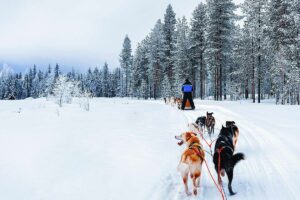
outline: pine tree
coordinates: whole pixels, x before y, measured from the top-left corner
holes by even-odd
[[[116,68],[114,71],[115,82],[114,86],[115,84],[115,90],[116,94],[114,94],[118,97],[121,97],[122,96],[121,81],[122,81],[121,78],[122,74],[121,76],[121,70],[120,68]]]
[[[109,77],[108,64],[106,63],[104,63],[102,71],[102,86],[103,96],[105,97],[109,97]]]
[[[155,26],[150,34],[149,40],[149,42],[147,38],[144,42],[144,46],[148,46],[149,50],[148,53],[146,50],[149,67],[149,69],[148,73],[150,74],[149,81],[149,82],[151,89],[150,91],[152,95],[149,97],[153,97],[155,99],[159,97],[160,95],[160,85],[162,80],[163,70],[166,58],[164,52],[165,54],[165,48],[166,48],[165,44],[164,31],[164,27],[160,20],[159,19],[155,25]]]
[[[207,22],[206,5],[202,3],[200,3],[194,11],[192,16],[191,23],[190,40],[191,40],[190,44],[191,44],[190,50],[192,63],[193,66],[196,66],[199,72],[199,80],[200,84],[199,88],[200,98],[203,99],[205,95],[205,82],[206,72],[205,55],[204,55],[207,44],[206,45],[206,40]],[[196,87],[195,92],[197,88],[198,87]]]
[[[145,98],[143,99],[147,99],[148,98],[147,83],[145,80],[146,79],[142,79],[140,87],[140,97]]]
[[[162,83],[162,97],[166,98],[171,97],[171,85],[169,79],[167,75],[164,75],[164,77]]]
[[[168,74],[171,84],[171,86],[173,81],[174,75],[174,56],[176,40],[175,30],[176,26],[176,15],[171,5],[169,4],[166,10],[166,12],[164,16],[164,22],[163,27],[165,46],[165,61],[164,68],[165,66],[164,73]]]
[[[207,36],[208,35],[207,39],[208,45],[206,50],[207,56],[206,58],[211,72],[211,76],[213,80],[213,86],[214,96],[215,100],[222,100],[222,96],[224,93],[224,99],[226,99],[226,82],[223,80],[226,80],[226,74],[231,61],[232,49],[233,34],[235,27],[234,23],[236,19],[236,15],[233,13],[236,7],[232,0],[208,0],[208,17],[209,15]]]
[[[133,70],[132,77],[133,81],[132,82],[133,96],[137,96],[141,88],[142,80],[144,80],[146,85],[147,85],[146,78],[147,80],[147,69],[149,64],[148,57],[148,49],[147,51],[148,46],[146,40],[144,40],[140,43],[139,43],[137,47],[134,55],[133,66]]]
[[[94,83],[93,87],[94,91],[93,90],[94,96],[99,97],[100,97],[102,92],[101,81],[101,74],[98,68],[96,67],[93,72],[93,85]]]
[[[186,18],[184,16],[182,19],[178,19],[177,24],[176,39],[177,37],[175,56],[175,69],[174,84],[172,88],[172,96],[177,96],[178,92],[178,83],[182,82],[185,78],[191,77],[194,87],[195,85],[195,72],[193,67],[192,69],[191,60],[189,55],[190,51],[189,34],[189,29]]]
[[[123,44],[123,48],[120,55],[120,64],[124,72],[124,91],[123,95],[127,97],[128,95],[129,97],[130,89],[130,84],[132,69],[132,62],[133,60],[132,56],[131,41],[127,35],[126,34]]]
[[[51,94],[52,94],[53,89],[54,85],[54,73],[53,73],[50,65],[49,65],[46,73],[45,74],[45,78],[44,83],[45,81],[44,85],[45,83],[45,96],[47,97]]]
[[[269,27],[270,47],[272,50],[274,57],[272,67],[273,76],[276,98],[277,103],[285,104],[289,99],[290,94],[291,90],[290,85],[290,77],[293,72],[292,68],[295,57],[294,50],[296,42],[296,27],[294,19],[292,15],[292,5],[290,0],[276,0],[270,1],[269,8]]]
[[[246,17],[245,22],[246,23],[244,28],[247,28],[250,38],[247,38],[252,40],[248,43],[252,50],[245,56],[250,56],[251,62],[251,94],[253,102],[257,101],[256,100],[256,94],[255,89],[257,84],[257,91],[258,103],[260,103],[261,95],[262,97],[261,87],[264,69],[262,67],[266,65],[264,57],[266,53],[264,47],[265,45],[264,28],[266,25],[266,6],[267,0],[246,0],[243,5],[243,11]]]

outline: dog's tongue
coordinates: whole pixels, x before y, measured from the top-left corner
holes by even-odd
[[[177,145],[181,145],[180,146],[183,144],[183,141],[181,141],[177,143],[179,144]]]

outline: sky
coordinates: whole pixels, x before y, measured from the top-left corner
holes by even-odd
[[[67,70],[74,68],[78,70],[85,70],[90,67],[101,67],[106,61],[111,69],[119,66],[119,54],[121,50],[123,40],[126,34],[131,38],[133,50],[138,42],[140,42],[151,30],[158,19],[163,18],[167,5],[171,3],[176,14],[176,18],[185,16],[189,19],[194,9],[202,0],[109,0],[14,0],[10,1],[6,0],[0,0],[0,65],[7,64],[14,68],[17,71],[25,70],[36,64],[38,68],[45,68],[50,64],[54,66],[56,62]],[[235,0],[236,3],[242,0]]]

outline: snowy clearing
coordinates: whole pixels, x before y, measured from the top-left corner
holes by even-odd
[[[0,119],[2,123],[0,131],[0,198],[7,200],[34,200],[41,199],[46,200],[85,199],[92,200],[107,199],[111,200],[130,199],[140,200],[145,199],[159,200],[174,199],[199,199],[215,200],[222,199],[209,176],[204,165],[201,180],[200,197],[186,197],[180,176],[176,170],[183,147],[178,146],[173,136],[187,130],[186,124],[193,121],[207,111],[214,112],[217,124],[214,139],[217,135],[220,127],[227,120],[234,120],[240,129],[240,135],[236,152],[244,152],[247,160],[241,162],[236,166],[233,181],[233,190],[238,193],[234,196],[228,196],[227,183],[227,178],[223,178],[225,191],[228,199],[296,199],[300,194],[299,190],[300,182],[299,158],[300,150],[298,143],[300,128],[300,106],[278,106],[270,104],[263,104],[259,105],[246,102],[230,102],[196,101],[196,111],[180,111],[168,105],[164,105],[162,101],[143,101],[124,99],[106,99],[100,98],[91,100],[89,112],[83,110],[77,104],[65,105],[61,108],[52,102],[44,99],[30,99],[18,101],[0,101]],[[208,154],[206,157],[215,176],[211,159]]]

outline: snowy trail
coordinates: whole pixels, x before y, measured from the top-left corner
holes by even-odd
[[[234,172],[233,189],[238,193],[234,196],[229,196],[227,185],[227,177],[223,177],[223,183],[227,199],[292,199],[298,199],[299,193],[299,171],[298,167],[300,166],[298,152],[291,149],[288,144],[284,144],[278,135],[280,135],[284,132],[269,125],[272,118],[265,117],[263,113],[257,113],[252,119],[247,115],[242,115],[234,111],[239,109],[228,109],[223,106],[213,105],[206,105],[196,104],[197,108],[195,111],[178,111],[178,114],[184,116],[184,124],[194,122],[197,117],[205,115],[206,111],[213,112],[216,119],[216,128],[215,133],[212,137],[212,140],[216,139],[222,125],[227,120],[235,120],[240,130],[240,135],[236,152],[242,152],[246,154],[246,159],[237,165]],[[169,199],[216,199],[221,199],[221,195],[217,190],[208,174],[206,167],[203,164],[203,171],[201,179],[200,197],[186,197],[184,193],[182,182],[177,173],[171,181],[178,181],[179,185],[174,189],[178,191],[164,191],[159,193],[169,193]],[[210,170],[217,176],[214,169],[211,156],[206,153],[206,158],[210,166]],[[203,142],[204,148],[209,149],[207,145]],[[207,134],[205,134],[206,139],[209,141]],[[291,119],[296,123],[296,119]],[[162,198],[153,198],[156,199],[164,199]]]
[[[91,100],[90,112],[83,111],[76,103],[59,108],[53,102],[42,99],[30,99],[19,101],[0,101],[0,121],[2,121],[0,132],[0,198],[7,200],[66,200],[80,200],[84,199],[93,200],[105,199],[110,200],[125,200],[129,199],[138,200],[220,200],[221,196],[210,177],[205,166],[202,167],[201,185],[198,196],[186,197],[181,178],[176,169],[184,147],[179,147],[174,136],[188,130],[187,123],[192,122],[199,116],[205,115],[206,111],[213,112],[216,119],[216,129],[212,139],[216,138],[222,125],[227,120],[234,120],[240,129],[240,135],[237,147],[237,152],[243,152],[246,156],[246,160],[240,162],[235,169],[233,183],[233,190],[238,193],[234,196],[228,196],[227,183],[227,177],[223,178],[223,183],[228,200],[251,200],[255,199],[272,200],[277,199],[290,200],[299,199],[300,193],[300,167],[299,154],[300,110],[299,106],[278,106],[267,104],[258,105],[245,102],[230,102],[196,101],[196,111],[181,111],[160,101],[144,101],[128,99],[110,99],[96,98]],[[207,153],[206,158],[212,172],[217,178],[211,158]],[[204,147],[208,150],[207,144],[203,143]],[[209,140],[206,133],[205,137]]]

